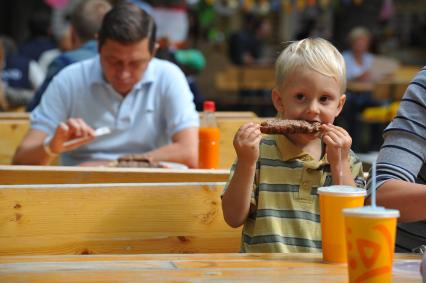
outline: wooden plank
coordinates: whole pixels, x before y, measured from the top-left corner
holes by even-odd
[[[215,75],[215,84],[217,89],[223,91],[231,91],[235,92],[241,90],[255,90],[272,89],[275,84],[275,71],[273,66],[257,67],[245,67],[227,66],[221,71]]]
[[[29,128],[29,121],[24,119],[10,119],[8,120],[0,120],[0,164],[10,164],[16,149],[27,132]]]
[[[228,118],[244,118],[257,117],[257,116],[254,112],[248,111],[217,111],[216,110],[215,115],[217,119]],[[30,113],[26,112],[0,112],[0,121],[3,120],[29,120],[30,118]]]
[[[215,86],[218,90],[223,91],[230,91],[235,92],[239,90],[240,88],[240,72],[238,68],[237,67],[227,66],[225,69],[215,74]]]
[[[138,184],[19,185],[0,186],[0,255],[85,254],[180,253],[199,253],[238,252],[241,230],[228,227],[223,219],[220,196],[223,190],[224,183],[146,183]]]
[[[24,166],[0,165],[0,184],[7,185],[30,184],[60,184],[117,183],[136,183],[181,182],[226,182],[229,177],[229,169],[220,169],[215,170],[199,169],[176,170],[170,169],[138,168],[117,168],[95,167],[80,167],[58,166]]]
[[[62,256],[0,257],[0,281],[5,282],[61,282],[65,280],[69,282],[198,282],[204,281],[225,282],[282,282],[284,277],[286,282],[347,282],[347,264],[331,264],[323,263],[320,254],[192,254],[142,255],[112,255]],[[421,282],[421,277],[419,272],[420,256],[401,254],[396,254],[392,275],[392,282]]]
[[[270,90],[274,87],[275,83],[275,71],[272,65],[269,67],[246,67],[242,69],[241,82],[241,89],[258,90]]]
[[[30,116],[29,118],[30,113],[26,112],[0,112],[0,120],[15,120],[20,119],[25,120],[29,120]]]
[[[228,119],[237,119],[252,118],[256,118],[257,116],[255,112],[249,111],[218,111],[214,113],[217,120]]]

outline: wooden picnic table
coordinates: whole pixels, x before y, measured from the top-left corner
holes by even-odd
[[[269,282],[301,282],[305,283],[316,282],[348,282],[347,269],[347,264],[329,264],[322,262],[322,254],[246,254],[230,253],[228,254],[177,254],[113,255],[69,255],[35,256],[6,256],[0,257],[0,282]],[[421,276],[419,272],[420,257],[416,255],[396,254],[394,261],[392,280],[396,283],[401,282],[407,283],[414,282],[421,282]]]
[[[124,168],[102,167],[61,166],[28,166],[6,165],[0,165],[0,185],[37,184],[73,184],[96,183],[128,183],[185,182],[226,182],[229,178],[229,169],[179,169],[157,168]]]
[[[392,101],[401,99],[405,91],[409,84],[417,73],[422,68],[419,66],[402,66],[395,70],[392,76],[378,81],[373,82],[369,81],[348,81],[347,87],[347,91],[356,93],[363,92],[373,92],[374,98],[378,100],[387,100]]]

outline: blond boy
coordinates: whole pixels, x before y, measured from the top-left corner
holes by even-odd
[[[240,127],[234,138],[234,145],[237,155],[237,160],[232,169],[232,176],[224,191],[222,205],[225,220],[231,227],[238,227],[244,224],[241,243],[241,252],[321,252],[321,237],[318,196],[315,190],[319,187],[337,184],[364,187],[362,164],[350,149],[351,137],[344,129],[333,125],[334,119],[339,115],[345,102],[346,77],[344,60],[337,49],[326,40],[319,39],[306,39],[292,43],[281,53],[276,63],[276,86],[272,92],[272,99],[279,118],[321,122],[322,138],[312,134],[261,135],[258,124],[249,123]]]

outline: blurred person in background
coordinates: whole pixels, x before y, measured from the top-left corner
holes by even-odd
[[[239,31],[235,32],[230,35],[228,43],[229,43],[228,53],[231,63],[241,66],[259,65],[272,64],[272,60],[266,58],[264,53],[265,45],[265,40],[271,35],[271,24],[267,18],[259,18],[252,14],[246,14],[244,17],[244,27]]]
[[[9,37],[5,36],[1,36],[5,55],[5,62],[2,74],[2,79],[4,86],[5,97],[9,107],[14,108],[23,106],[26,107],[33,97],[36,89],[41,85],[44,79],[45,75],[36,61],[32,60],[18,52],[15,42]]]
[[[30,32],[30,36],[24,43],[18,46],[19,54],[37,62],[38,62],[42,53],[48,50],[55,49],[57,44],[52,40],[51,35],[50,27],[51,27],[50,21],[51,17],[51,10],[48,6],[41,8],[34,11],[31,16],[28,23],[28,27]]]
[[[153,161],[165,161],[181,163],[191,167],[198,167],[198,136],[199,116],[195,109],[193,97],[183,72],[176,65],[164,60],[154,58],[156,46],[155,37],[156,28],[153,18],[143,10],[130,3],[121,3],[112,8],[105,16],[98,34],[98,56],[68,66],[55,76],[47,88],[40,103],[31,114],[31,128],[16,151],[13,160],[13,164],[27,164],[48,165],[60,153],[62,165],[79,165],[97,161],[96,165],[107,164],[125,155],[137,155]],[[110,134],[96,138],[95,129],[109,127]]]
[[[104,15],[112,8],[111,4],[105,0],[89,0],[85,1],[81,1],[75,8],[71,16],[71,24],[70,28],[72,48],[73,50],[65,52],[54,59],[52,63],[49,65],[45,80],[34,96],[27,108],[27,111],[31,111],[39,104],[43,94],[54,77],[56,75],[65,67],[76,62],[91,58],[97,55],[97,45],[95,37],[101,26]]]
[[[0,82],[0,111],[4,111],[7,109],[7,105],[5,96],[4,92],[3,83],[1,79]],[[4,53],[3,42],[0,37],[0,78],[4,67],[4,62],[5,58]]]
[[[350,46],[350,50],[347,50],[342,53],[346,64],[347,70],[347,78],[350,82],[352,80],[359,81],[367,81],[371,80],[371,68],[373,64],[374,56],[373,54],[369,52],[371,38],[371,34],[366,28],[362,27],[356,27],[350,31],[348,38]]]
[[[369,31],[363,27],[356,27],[351,30],[348,36],[348,41],[350,45],[350,50],[347,50],[342,53],[347,69],[347,78],[348,82],[352,81],[361,82],[370,82],[373,80],[372,67],[376,56],[369,52],[371,39],[371,35]],[[373,98],[372,90],[358,91],[354,91],[348,90],[346,94],[347,98],[341,117],[346,125],[345,126],[347,129],[353,140],[352,146],[353,150],[357,152],[361,151],[361,136],[359,116],[367,107],[378,106],[382,104],[381,102],[377,101]],[[377,132],[376,128],[371,129],[373,139]],[[373,141],[372,143],[377,143],[377,141]]]

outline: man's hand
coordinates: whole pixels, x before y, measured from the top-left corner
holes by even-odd
[[[70,151],[90,142],[95,138],[95,131],[82,120],[83,119],[76,118],[70,118],[64,123],[60,123],[55,132],[48,145],[53,153],[59,154],[63,152]],[[70,142],[77,139],[79,139],[75,142]]]

